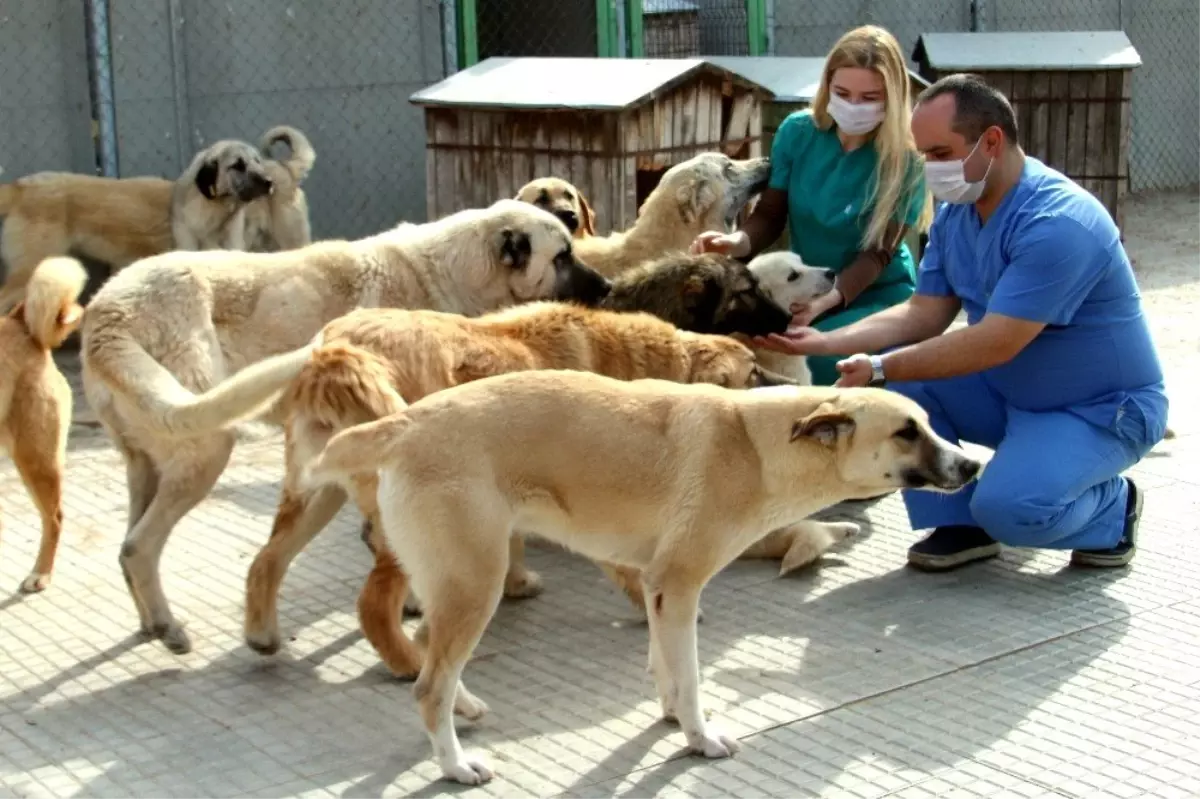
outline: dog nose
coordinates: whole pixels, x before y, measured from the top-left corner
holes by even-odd
[[[978,461],[969,458],[965,458],[959,461],[958,468],[958,472],[961,482],[965,484],[970,482],[978,475],[983,465]]]
[[[558,212],[558,216],[572,233],[577,229],[579,222],[577,214],[571,210]]]
[[[830,281],[834,281],[838,273],[832,269],[826,269],[824,272],[824,277]]]

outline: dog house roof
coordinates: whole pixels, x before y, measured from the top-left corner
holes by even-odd
[[[651,59],[492,57],[412,95],[409,102],[424,106],[496,107],[549,110],[617,110],[637,105],[698,75],[706,73],[730,79],[746,88],[767,92],[765,87],[708,59]]]
[[[1008,32],[924,33],[919,37],[912,58],[942,72],[960,70],[1073,70],[1126,69],[1141,66],[1142,59],[1124,32],[1117,30],[1082,32]]]
[[[710,56],[707,60],[764,87],[773,94],[775,102],[792,103],[811,103],[820,83],[825,62],[824,57],[794,57]],[[929,83],[910,68],[909,73],[910,79],[923,86]]]

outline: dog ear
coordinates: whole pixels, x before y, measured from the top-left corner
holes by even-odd
[[[588,235],[592,236],[596,235],[595,220],[595,213],[582,193],[578,193],[578,198],[581,214],[580,224],[582,232]]]
[[[825,402],[807,416],[797,420],[793,425],[789,441],[793,442],[801,438],[809,438],[825,446],[833,446],[839,438],[850,434],[855,429],[855,420],[843,411],[836,410],[831,403]]]
[[[707,180],[694,180],[679,188],[676,195],[680,213],[685,223],[691,224],[703,215],[718,198]]]
[[[197,172],[195,180],[195,185],[204,197],[211,200],[216,198],[216,183],[219,173],[219,165],[217,159],[213,158],[205,161]]]
[[[499,249],[501,263],[513,270],[523,270],[529,263],[532,253],[531,239],[527,233],[510,229],[504,229],[501,235],[501,243]]]

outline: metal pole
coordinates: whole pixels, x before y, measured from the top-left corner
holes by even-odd
[[[107,177],[119,177],[119,167],[116,120],[113,82],[108,0],[84,0],[89,23],[88,34],[90,39],[92,63],[88,72],[96,102],[97,132],[97,157],[100,174]]]
[[[457,6],[455,0],[444,0],[440,3],[443,37],[443,68],[444,78],[459,72]]]
[[[183,9],[183,0],[168,0],[168,23],[170,27],[170,48],[171,52],[175,119],[177,145],[178,171],[185,169],[190,162],[193,146],[189,115],[190,109],[186,62],[186,38],[184,32],[185,19]]]
[[[983,32],[988,30],[987,16],[988,8],[987,0],[974,0],[973,4],[972,23],[972,31],[977,32]]]

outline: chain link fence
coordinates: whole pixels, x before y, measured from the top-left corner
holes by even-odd
[[[771,51],[780,55],[823,56],[841,33],[865,22],[877,23],[894,32],[909,55],[920,33],[936,31],[1125,29],[1145,63],[1135,71],[1131,171],[1134,190],[1191,187],[1200,182],[1200,61],[1196,40],[1200,11],[1195,0],[1061,0],[1052,4],[1031,0],[812,0],[802,3],[773,0],[621,0],[604,4],[586,0],[162,0],[135,3],[98,0],[44,0],[8,3],[0,14],[0,167],[5,181],[42,169],[103,174],[110,160],[120,176],[153,175],[174,179],[199,149],[222,137],[254,141],[273,125],[290,124],[308,135],[318,156],[306,185],[315,237],[356,237],[379,231],[402,219],[421,220],[425,215],[425,133],[422,112],[407,101],[411,94],[466,64],[492,56],[627,56],[636,51],[634,9],[641,8],[641,50],[646,57],[748,54],[750,20],[761,19],[770,32]],[[93,66],[107,62],[109,75]]]

